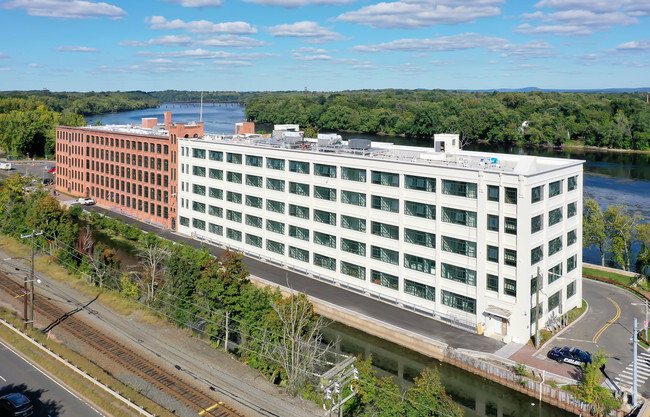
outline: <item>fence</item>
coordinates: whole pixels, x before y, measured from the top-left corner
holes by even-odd
[[[537,399],[542,398],[540,399],[546,403],[573,413],[577,415],[589,409],[589,405],[575,399],[571,393],[523,376],[518,375],[508,369],[462,353],[452,348],[448,348],[445,354],[445,360],[449,363],[455,366],[498,383],[509,388]],[[611,417],[623,417],[628,414],[621,410],[615,410],[608,415]]]

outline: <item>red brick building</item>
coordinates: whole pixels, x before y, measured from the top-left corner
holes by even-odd
[[[165,112],[165,125],[158,125],[156,119],[143,119],[143,126],[114,125],[79,127],[60,126],[56,128],[56,157],[57,165],[56,190],[76,197],[92,197],[99,205],[168,229],[176,229],[176,196],[178,176],[177,137],[203,137],[203,122],[191,122],[187,124],[179,124],[171,122],[171,112]]]

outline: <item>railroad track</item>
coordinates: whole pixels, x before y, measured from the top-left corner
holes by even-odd
[[[181,380],[174,377],[158,366],[149,362],[146,358],[130,351],[128,347],[100,333],[84,322],[65,312],[48,300],[35,294],[36,300],[34,309],[52,322],[64,327],[68,332],[94,348],[121,366],[144,380],[161,391],[170,395],[190,408],[196,410],[197,414],[203,416],[224,417],[243,416],[225,405],[221,401],[213,399],[206,394]],[[15,282],[3,272],[0,272],[0,287],[15,297],[25,296],[23,286]]]

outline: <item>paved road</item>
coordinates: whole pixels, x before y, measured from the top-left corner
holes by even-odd
[[[56,164],[52,161],[35,161],[31,162],[23,161],[7,161],[13,165],[11,170],[0,170],[0,175],[5,176],[10,176],[16,173],[26,176],[33,176],[42,179],[47,179],[53,181],[56,175],[48,172],[48,170]],[[2,161],[4,161],[3,157]]]
[[[0,340],[0,396],[12,392],[20,392],[27,396],[35,406],[34,417],[51,417],[104,416],[102,414],[71,391],[61,385],[3,342]]]
[[[606,376],[621,389],[631,389],[632,379],[633,345],[632,346],[633,320],[636,316],[641,327],[645,319],[645,306],[636,304],[642,302],[629,292],[618,287],[585,278],[583,282],[583,297],[589,305],[588,313],[578,322],[563,333],[541,353],[545,354],[552,346],[574,346],[593,353],[600,349],[604,349],[608,361],[605,370]],[[639,393],[645,397],[650,399],[650,354],[639,347],[639,371],[638,387]]]

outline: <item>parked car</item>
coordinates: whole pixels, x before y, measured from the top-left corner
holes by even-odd
[[[10,163],[0,163],[0,169],[3,170],[11,170],[12,168],[12,164]]]
[[[4,416],[25,417],[33,415],[33,406],[28,398],[24,395],[20,393],[11,393],[0,397],[0,415]]]
[[[91,198],[86,198],[80,197],[82,198],[78,198],[77,202],[82,205],[91,205],[95,204],[95,200]]]
[[[54,166],[52,167],[47,171],[50,173],[56,173],[56,166]]]
[[[573,365],[580,366],[584,363],[589,364],[592,362],[590,354],[574,347],[555,347],[547,353],[547,357],[560,363],[568,363]]]

